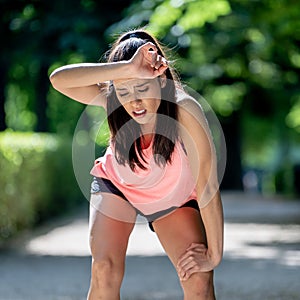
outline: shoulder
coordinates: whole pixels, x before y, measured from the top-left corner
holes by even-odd
[[[186,92],[183,88],[177,88],[176,91],[176,101],[178,108],[178,119],[179,123],[185,126],[189,127],[195,125],[195,121],[198,125],[201,124],[206,127],[207,125],[207,121],[202,107],[198,101],[193,97]]]
[[[207,160],[210,155],[214,147],[210,127],[204,112],[199,102],[193,97],[189,95],[184,91],[180,90],[177,97],[178,111],[179,133],[180,138],[183,142],[189,156],[193,155],[200,152],[199,156]]]

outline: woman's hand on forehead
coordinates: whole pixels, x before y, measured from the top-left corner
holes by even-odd
[[[154,78],[159,76],[163,74],[168,67],[168,63],[166,59],[157,53],[157,48],[153,43],[149,42],[138,48],[138,49],[130,61],[132,65],[134,74],[136,74],[136,78]]]

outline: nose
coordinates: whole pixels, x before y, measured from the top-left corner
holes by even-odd
[[[136,107],[138,107],[142,104],[142,100],[137,98],[135,98],[135,99],[131,101],[131,104]]]

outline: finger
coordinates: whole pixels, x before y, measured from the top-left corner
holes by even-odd
[[[177,268],[177,273],[179,274],[180,278],[183,277],[186,272],[187,272],[196,265],[197,265],[197,260],[192,257],[189,258],[181,263]]]
[[[158,56],[156,52],[152,51],[148,51],[148,52],[151,56],[151,66],[152,68],[156,68],[157,70],[156,66],[157,58]]]
[[[159,69],[159,68],[162,64],[162,59],[161,55],[157,55],[155,63],[155,66],[153,66],[157,69]]]
[[[185,264],[181,266],[179,270],[177,270],[181,273],[185,273],[190,269],[194,267],[197,264],[196,259],[195,261],[192,257],[189,261],[188,259]]]
[[[186,255],[183,256],[181,261],[178,263],[177,268],[177,272],[179,276],[180,280],[187,280],[190,276],[192,273],[201,271],[200,269],[200,265],[201,265],[207,261],[206,253],[194,253],[194,254],[187,257]]]
[[[196,264],[192,265],[191,265],[189,269],[185,271],[180,271],[182,272],[178,273],[180,281],[184,281],[190,278],[191,275],[197,272],[200,272],[200,267]]]
[[[183,277],[186,272],[190,269],[196,265],[196,260],[191,256],[189,257],[180,263],[181,264],[177,267],[177,271],[180,277]]]
[[[154,44],[151,42],[147,42],[147,43],[141,46],[141,48],[148,52],[157,52],[157,48],[156,48],[155,44]]]
[[[186,252],[180,257],[179,258],[177,262],[177,268],[180,268],[183,264],[184,266],[185,261],[191,256],[190,252]]]
[[[161,56],[156,53],[152,54],[152,67],[157,70],[158,70],[161,65]]]
[[[190,262],[187,266],[186,264],[186,268],[179,271],[178,272],[178,273],[180,280],[187,279],[191,274],[195,272],[196,269],[198,269],[198,267],[196,263],[196,262],[192,261],[194,262]]]
[[[166,70],[169,66],[167,61],[163,56],[159,55],[158,54],[155,66],[156,69],[164,68],[162,69]]]
[[[194,249],[205,250],[207,249],[207,246],[203,243],[192,243],[187,249],[187,251]]]
[[[186,250],[178,259],[177,263],[177,267],[182,264],[182,262],[189,258],[189,257],[194,255],[195,251],[194,253],[194,248],[195,248],[199,245],[201,244],[196,243],[192,243]]]
[[[165,71],[166,70],[168,69],[168,66],[163,66],[159,67],[159,69],[155,70],[154,71],[154,76],[157,77],[163,74]]]
[[[198,249],[198,251],[195,251],[196,248],[195,247],[193,248],[187,249],[186,252],[185,252],[179,257],[178,262],[179,263],[184,260],[191,256],[200,252],[201,253],[205,253],[205,249],[201,248]]]
[[[163,56],[162,58],[162,64],[163,66],[167,66],[168,68],[169,64],[168,62]]]
[[[185,281],[189,279],[194,273],[200,272],[200,269],[198,265],[195,266],[187,271],[182,278],[181,276],[180,279],[181,281]]]
[[[192,252],[190,251],[182,257],[178,262],[177,264],[177,268],[182,268],[191,261],[204,261],[208,258],[207,257],[206,251]]]
[[[207,248],[207,247],[205,243],[193,243],[195,242],[191,243],[189,247],[186,249],[198,247]]]
[[[141,46],[140,47],[137,51],[139,51],[143,53],[144,59],[152,66],[150,67],[154,67],[154,63],[157,55],[157,49],[155,45],[153,43],[149,42]]]
[[[194,260],[193,256],[189,255],[184,257],[181,259],[182,260],[178,262],[177,267],[178,270],[185,270],[187,265],[189,265],[193,260],[194,262]]]
[[[199,254],[205,254],[207,252],[207,248],[197,247],[196,247],[192,249],[187,250],[189,251],[187,252],[192,252],[196,254],[198,253]]]

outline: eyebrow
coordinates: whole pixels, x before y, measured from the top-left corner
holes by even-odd
[[[144,83],[139,84],[135,86],[135,88],[139,88],[144,86],[149,83],[149,81],[145,81]],[[117,87],[116,90],[121,91],[127,91],[127,88],[125,88]]]

